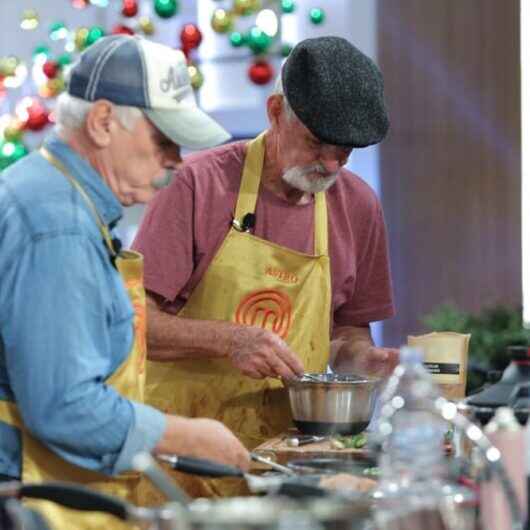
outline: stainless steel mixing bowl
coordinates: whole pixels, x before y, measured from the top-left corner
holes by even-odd
[[[286,382],[292,415],[295,424],[301,432],[309,434],[356,434],[364,430],[369,424],[380,385],[380,380],[350,375],[326,374],[306,374],[304,377]]]

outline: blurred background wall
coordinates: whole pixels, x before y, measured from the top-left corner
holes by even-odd
[[[498,303],[519,306],[521,302],[521,166],[519,1],[499,2],[495,0],[450,0],[427,2],[420,0],[379,0],[377,18],[378,60],[385,75],[387,100],[392,120],[391,132],[380,148],[381,193],[389,231],[394,283],[398,315],[384,326],[385,342],[401,343],[408,333],[422,330],[420,318],[444,302],[452,302],[462,309],[475,312]]]

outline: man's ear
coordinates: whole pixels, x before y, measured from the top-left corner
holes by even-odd
[[[92,106],[86,117],[85,124],[86,133],[95,146],[101,148],[108,147],[111,141],[111,132],[114,125],[113,120],[113,108],[112,103],[106,100],[97,100]]]
[[[269,96],[267,100],[267,113],[271,126],[278,126],[278,122],[283,111],[284,107],[283,96],[279,94],[274,94]]]

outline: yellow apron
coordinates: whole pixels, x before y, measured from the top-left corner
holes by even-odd
[[[41,148],[41,154],[64,174],[87,202],[95,217],[107,245],[110,254],[116,258],[116,265],[124,281],[135,311],[134,327],[135,335],[133,346],[127,358],[116,371],[105,382],[128,399],[143,402],[144,398],[146,350],[145,335],[146,318],[145,303],[145,292],[143,286],[143,258],[141,254],[131,251],[125,251],[116,256],[108,230],[102,221],[93,204],[80,185],[61,163],[46,150]],[[23,423],[15,403],[0,400],[0,420],[21,430],[22,444],[22,479],[23,483],[50,481],[64,481],[85,485],[111,495],[116,495],[138,505],[138,487],[141,476],[136,473],[126,473],[116,477],[112,477],[85,469],[65,461],[32,436]],[[54,503],[43,501],[29,501],[28,504],[44,513],[50,522],[53,530],[72,530],[131,529],[130,525],[125,525],[111,516],[99,513],[85,513],[60,507]]]
[[[329,354],[331,294],[326,200],[324,192],[315,194],[315,255],[308,255],[285,248],[232,227],[202,279],[177,317],[204,320],[220,320],[258,326],[274,331],[300,356],[306,371],[321,372],[325,370]],[[292,424],[287,394],[280,380],[269,378],[258,380],[243,376],[228,360],[209,360],[193,359],[169,363],[147,361],[146,402],[167,412],[194,417],[209,417],[222,421],[250,449],[284,431]],[[264,133],[248,144],[235,215],[234,225],[247,214],[255,211],[264,157]],[[204,480],[173,472],[182,487],[192,496],[216,496],[242,493],[241,485],[230,479]],[[148,504],[157,504],[162,499],[151,491]]]

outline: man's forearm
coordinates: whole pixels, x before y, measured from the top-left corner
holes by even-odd
[[[220,358],[228,356],[232,348],[234,334],[238,333],[240,326],[229,322],[208,320],[209,321],[182,318],[164,311],[160,306],[158,300],[148,292],[147,297],[147,332],[148,354],[149,359],[160,361],[169,361],[188,358]]]

